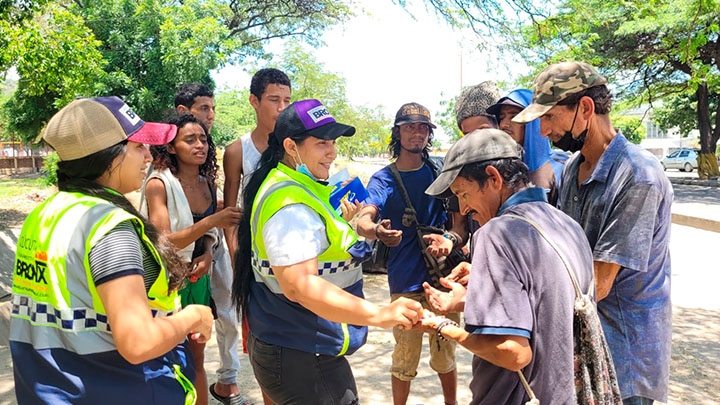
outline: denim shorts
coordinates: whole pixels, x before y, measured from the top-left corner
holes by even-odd
[[[253,334],[249,332],[248,339],[249,358],[256,379],[262,390],[275,404],[304,404],[345,405],[358,404],[357,387],[349,364],[344,356],[334,356],[310,353],[266,343],[256,338]]]

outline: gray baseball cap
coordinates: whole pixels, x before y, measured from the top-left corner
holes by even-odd
[[[440,198],[447,198],[453,195],[450,186],[457,177],[463,167],[468,164],[503,158],[522,158],[522,147],[502,130],[485,128],[473,131],[455,143],[449,150],[445,157],[442,171],[435,181],[425,190],[426,194]]]

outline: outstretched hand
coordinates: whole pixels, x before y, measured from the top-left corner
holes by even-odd
[[[399,245],[399,244],[402,239],[402,230],[395,230],[391,229],[391,221],[388,219],[384,219],[377,225],[375,229],[376,237],[387,246],[391,247]]]
[[[446,238],[442,235],[432,233],[434,234],[428,234],[423,236],[423,240],[428,244],[427,252],[436,257],[447,256],[451,252],[453,247],[453,243],[450,239]]]
[[[447,313],[462,312],[464,308],[466,292],[466,288],[461,284],[447,280],[447,278],[441,278],[440,283],[445,287],[451,290],[448,292],[443,292],[433,287],[426,282],[423,285],[428,302],[435,311],[442,313]]]

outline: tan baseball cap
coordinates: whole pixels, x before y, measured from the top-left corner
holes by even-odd
[[[61,161],[79,159],[105,149],[125,140],[152,145],[161,145],[166,144],[173,140],[177,132],[177,126],[168,124],[145,122],[122,100],[114,95],[110,97],[84,98],[75,100],[63,108],[51,118],[43,132],[42,137],[57,153]]]
[[[521,123],[527,123],[540,117],[561,101],[571,95],[592,87],[603,85],[607,83],[607,79],[603,76],[592,66],[584,62],[571,61],[554,64],[547,67],[535,78],[533,86],[533,98],[530,105],[513,118],[512,122]]]

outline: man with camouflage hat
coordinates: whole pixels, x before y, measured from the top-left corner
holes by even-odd
[[[580,62],[566,62],[548,66],[535,78],[533,102],[513,119],[521,124],[540,117],[542,134],[563,150],[579,153],[571,157],[565,167],[560,191],[559,208],[582,225],[593,250],[598,309],[615,364],[625,404],[650,404],[654,401],[667,402],[671,336],[670,267],[669,244],[673,191],[657,160],[648,152],[629,142],[610,122],[611,95],[606,85],[607,80],[590,65]]]
[[[360,213],[357,225],[357,233],[368,239],[378,239],[391,248],[387,262],[388,279],[392,301],[404,297],[416,300],[429,309],[423,290],[423,283],[430,280],[418,239],[416,223],[407,223],[403,218],[410,207],[406,205],[402,190],[404,186],[419,224],[443,228],[447,218],[442,201],[428,195],[424,191],[433,181],[439,171],[429,159],[429,153],[434,127],[428,109],[417,103],[406,103],[398,110],[392,130],[390,151],[395,162],[376,172],[369,181],[367,187],[369,195]],[[421,354],[423,333],[415,330],[405,330],[395,327],[392,332],[396,342],[393,353],[391,370],[393,404],[405,404],[409,395],[411,382],[416,375]],[[430,334],[430,366],[438,374],[446,404],[456,404],[457,374],[455,359],[455,342],[442,341],[434,334]],[[459,314],[448,314],[449,318],[459,321]],[[458,236],[447,234],[457,240]]]

